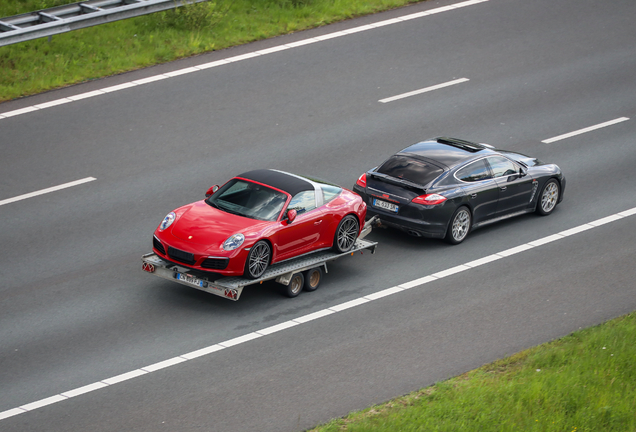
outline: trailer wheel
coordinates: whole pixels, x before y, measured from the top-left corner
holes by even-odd
[[[316,267],[306,271],[305,274],[304,286],[304,290],[308,292],[314,291],[318,288],[320,284],[322,279],[323,273],[322,269],[320,267]]]
[[[305,279],[303,273],[295,273],[292,277],[288,285],[283,287],[283,294],[288,297],[291,298],[295,297],[299,295],[303,288],[304,283]]]

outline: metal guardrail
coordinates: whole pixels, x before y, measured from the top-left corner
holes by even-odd
[[[90,0],[84,2],[80,2],[0,19],[0,46],[3,46],[62,33],[83,28],[170,9],[193,3],[197,3],[209,0]]]

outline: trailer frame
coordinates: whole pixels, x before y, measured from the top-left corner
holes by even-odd
[[[358,252],[362,254],[367,249],[374,255],[378,243],[358,238],[352,249],[344,253],[337,253],[329,249],[317,251],[269,266],[261,278],[251,279],[240,276],[225,277],[217,274],[191,269],[183,265],[167,261],[158,256],[154,252],[142,255],[142,270],[161,278],[232,300],[238,300],[244,288],[251,285],[260,284],[266,281],[273,280],[283,285],[287,286],[296,274],[316,268],[324,268],[324,273],[328,273],[327,263],[345,256],[351,256]]]

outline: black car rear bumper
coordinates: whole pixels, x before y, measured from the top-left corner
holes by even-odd
[[[364,189],[357,185],[354,185],[353,190],[362,197],[367,205],[367,219],[377,215],[381,225],[387,226],[401,230],[413,236],[431,238],[445,238],[448,222],[452,213],[446,214],[451,210],[437,208],[430,211],[430,215],[416,219],[402,216],[373,206],[373,199],[368,195]],[[413,207],[409,213],[428,213],[429,211],[425,210],[419,211]]]
[[[434,224],[423,221],[416,221],[389,214],[381,211],[376,211],[372,208],[367,207],[367,216],[377,216],[380,220],[380,226],[387,226],[398,229],[416,237],[437,238],[443,238],[446,233],[446,224]]]

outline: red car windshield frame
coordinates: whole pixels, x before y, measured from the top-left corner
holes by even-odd
[[[239,177],[235,177],[222,186],[219,190],[205,200],[206,203],[222,211],[232,214],[258,220],[267,221],[278,221],[281,217],[282,211],[291,198],[289,194],[281,190],[259,182]],[[235,190],[231,189],[238,185]]]

